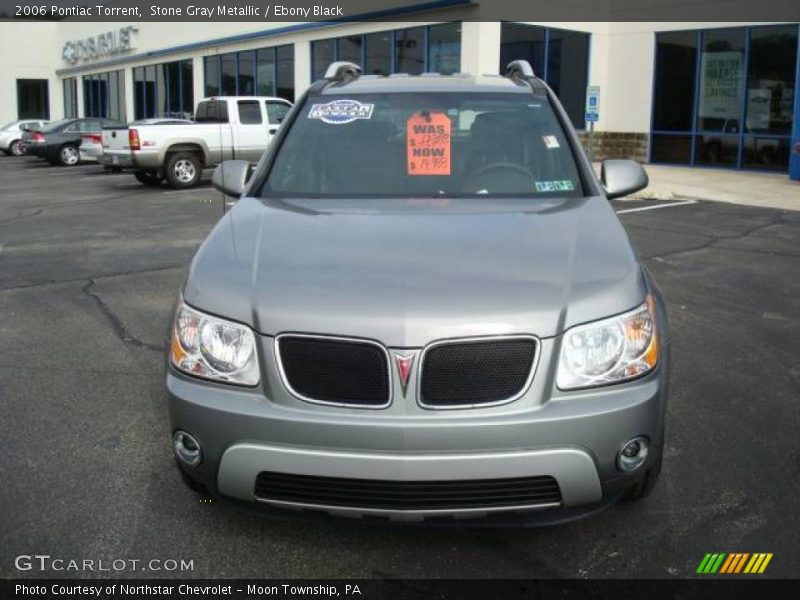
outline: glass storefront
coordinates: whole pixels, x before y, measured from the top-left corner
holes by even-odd
[[[294,101],[294,45],[284,45],[282,46],[256,49],[205,57],[204,62],[204,96],[277,96]]]
[[[651,161],[677,164],[787,171],[796,83],[798,25],[776,25],[658,33],[656,37],[656,65],[652,120]]]
[[[526,59],[531,65],[535,74],[545,80],[559,98],[577,129],[585,128],[584,115],[586,87],[588,83],[589,55],[590,34],[576,31],[557,29],[517,23],[503,23],[501,27],[500,72],[503,73],[507,64],[515,59]]]
[[[185,60],[133,68],[134,90],[134,105],[135,119],[162,117],[187,118],[194,113],[193,83],[193,69],[191,60]]]
[[[117,70],[82,76],[84,117],[95,117],[120,121],[126,121],[125,90],[124,70]]]
[[[328,66],[334,61],[349,61],[360,65],[365,74],[388,75],[392,73],[408,73],[414,75],[426,72],[437,72],[443,74],[451,74],[460,71],[461,39],[461,23],[444,23],[436,25],[416,27],[368,34],[316,40],[311,43],[312,65],[312,81],[322,78]]]

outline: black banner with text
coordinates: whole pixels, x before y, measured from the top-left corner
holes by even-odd
[[[678,21],[800,21],[800,2],[795,0],[616,0],[290,0],[281,3],[247,0],[0,0],[0,19],[146,22],[144,21],[203,22],[243,21],[302,22],[375,20],[414,21],[494,21],[501,20],[524,21],[625,21],[629,22]]]

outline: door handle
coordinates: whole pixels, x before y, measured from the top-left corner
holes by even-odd
[[[274,134],[277,132],[278,128],[279,127],[270,127],[268,130],[268,131],[270,134]]]

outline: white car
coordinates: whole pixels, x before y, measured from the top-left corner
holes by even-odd
[[[119,128],[102,129],[102,142],[105,165],[114,168],[131,169],[137,180],[146,185],[159,186],[164,179],[173,188],[190,188],[198,183],[203,169],[211,168],[228,159],[239,159],[257,163],[293,105],[285,99],[274,97],[213,97],[201,100],[195,110],[193,122],[171,125],[159,124],[129,125]]]
[[[21,156],[24,152],[24,147],[22,144],[22,134],[24,129],[39,129],[50,121],[44,120],[18,120],[7,124],[0,128],[0,150],[8,155]]]

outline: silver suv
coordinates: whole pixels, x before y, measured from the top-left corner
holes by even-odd
[[[195,490],[270,506],[405,519],[477,516],[510,511],[589,511],[622,497],[640,498],[649,492],[660,473],[669,365],[666,312],[658,288],[639,260],[609,201],[648,185],[643,168],[631,161],[606,161],[598,181],[557,98],[524,61],[514,61],[504,76],[361,76],[356,65],[336,62],[296,105],[255,170],[242,160],[223,163],[214,174],[215,187],[240,200],[212,231],[196,253],[174,314],[166,378],[175,456],[184,481]]]

